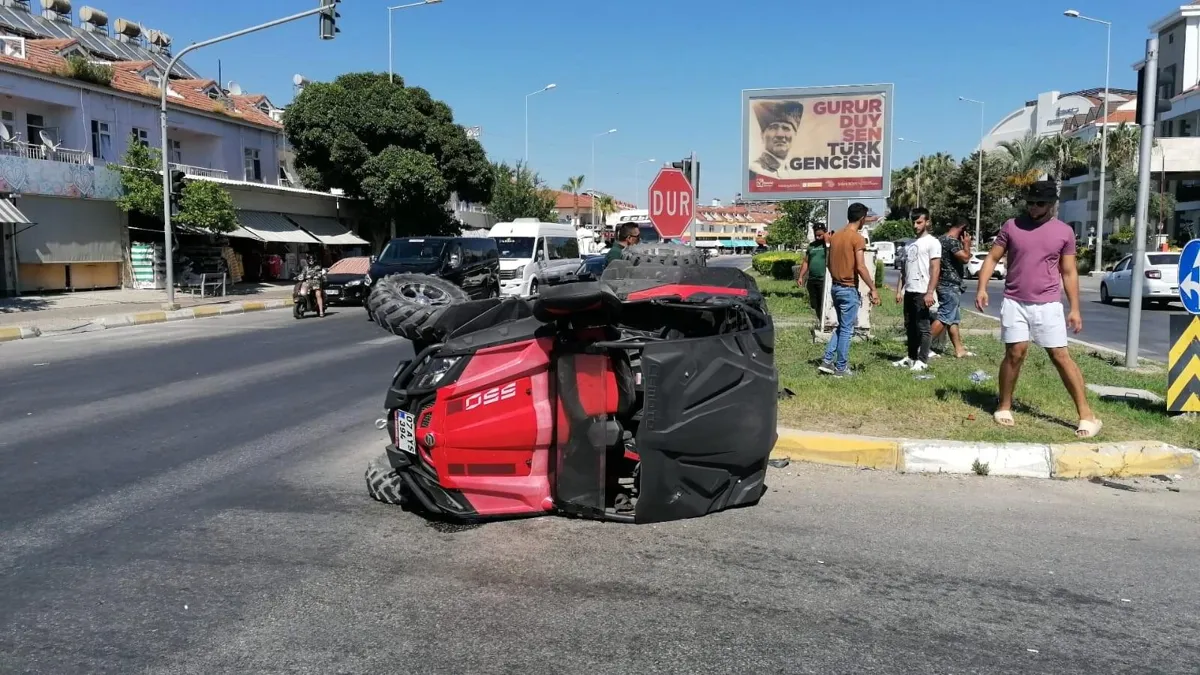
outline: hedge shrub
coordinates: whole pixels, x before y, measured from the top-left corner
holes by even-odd
[[[782,251],[764,253],[753,256],[752,261],[752,268],[760,274],[779,280],[794,280],[792,268],[803,263],[804,257],[802,253]]]

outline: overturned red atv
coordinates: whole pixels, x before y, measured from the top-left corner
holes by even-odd
[[[379,501],[404,505],[437,517],[466,520],[554,513],[625,522],[655,522],[695,517],[733,507],[757,504],[764,492],[768,456],[776,440],[777,394],[773,325],[755,281],[737,268],[707,268],[691,248],[646,245],[654,256],[638,245],[604,270],[602,278],[545,286],[537,299],[463,301],[440,280],[412,274],[378,282],[367,305],[382,325],[414,342],[415,357],[400,363],[386,397],[386,425],[391,441],[384,456],[367,467],[368,492]]]

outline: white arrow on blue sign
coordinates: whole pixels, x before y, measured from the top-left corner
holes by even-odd
[[[1182,303],[1190,314],[1200,314],[1200,239],[1193,239],[1184,246],[1179,262],[1178,276],[1179,282],[1179,292]]]

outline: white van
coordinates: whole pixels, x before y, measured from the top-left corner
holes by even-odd
[[[575,226],[568,224],[541,222],[534,218],[519,218],[511,222],[498,223],[492,227],[489,234],[497,242],[500,258],[501,296],[531,296],[538,294],[540,274],[552,268],[565,267],[577,268],[582,262]]]
[[[867,248],[876,254],[876,259],[882,261],[886,267],[895,264],[896,252],[896,247],[894,243],[889,241],[880,241],[870,244]]]

